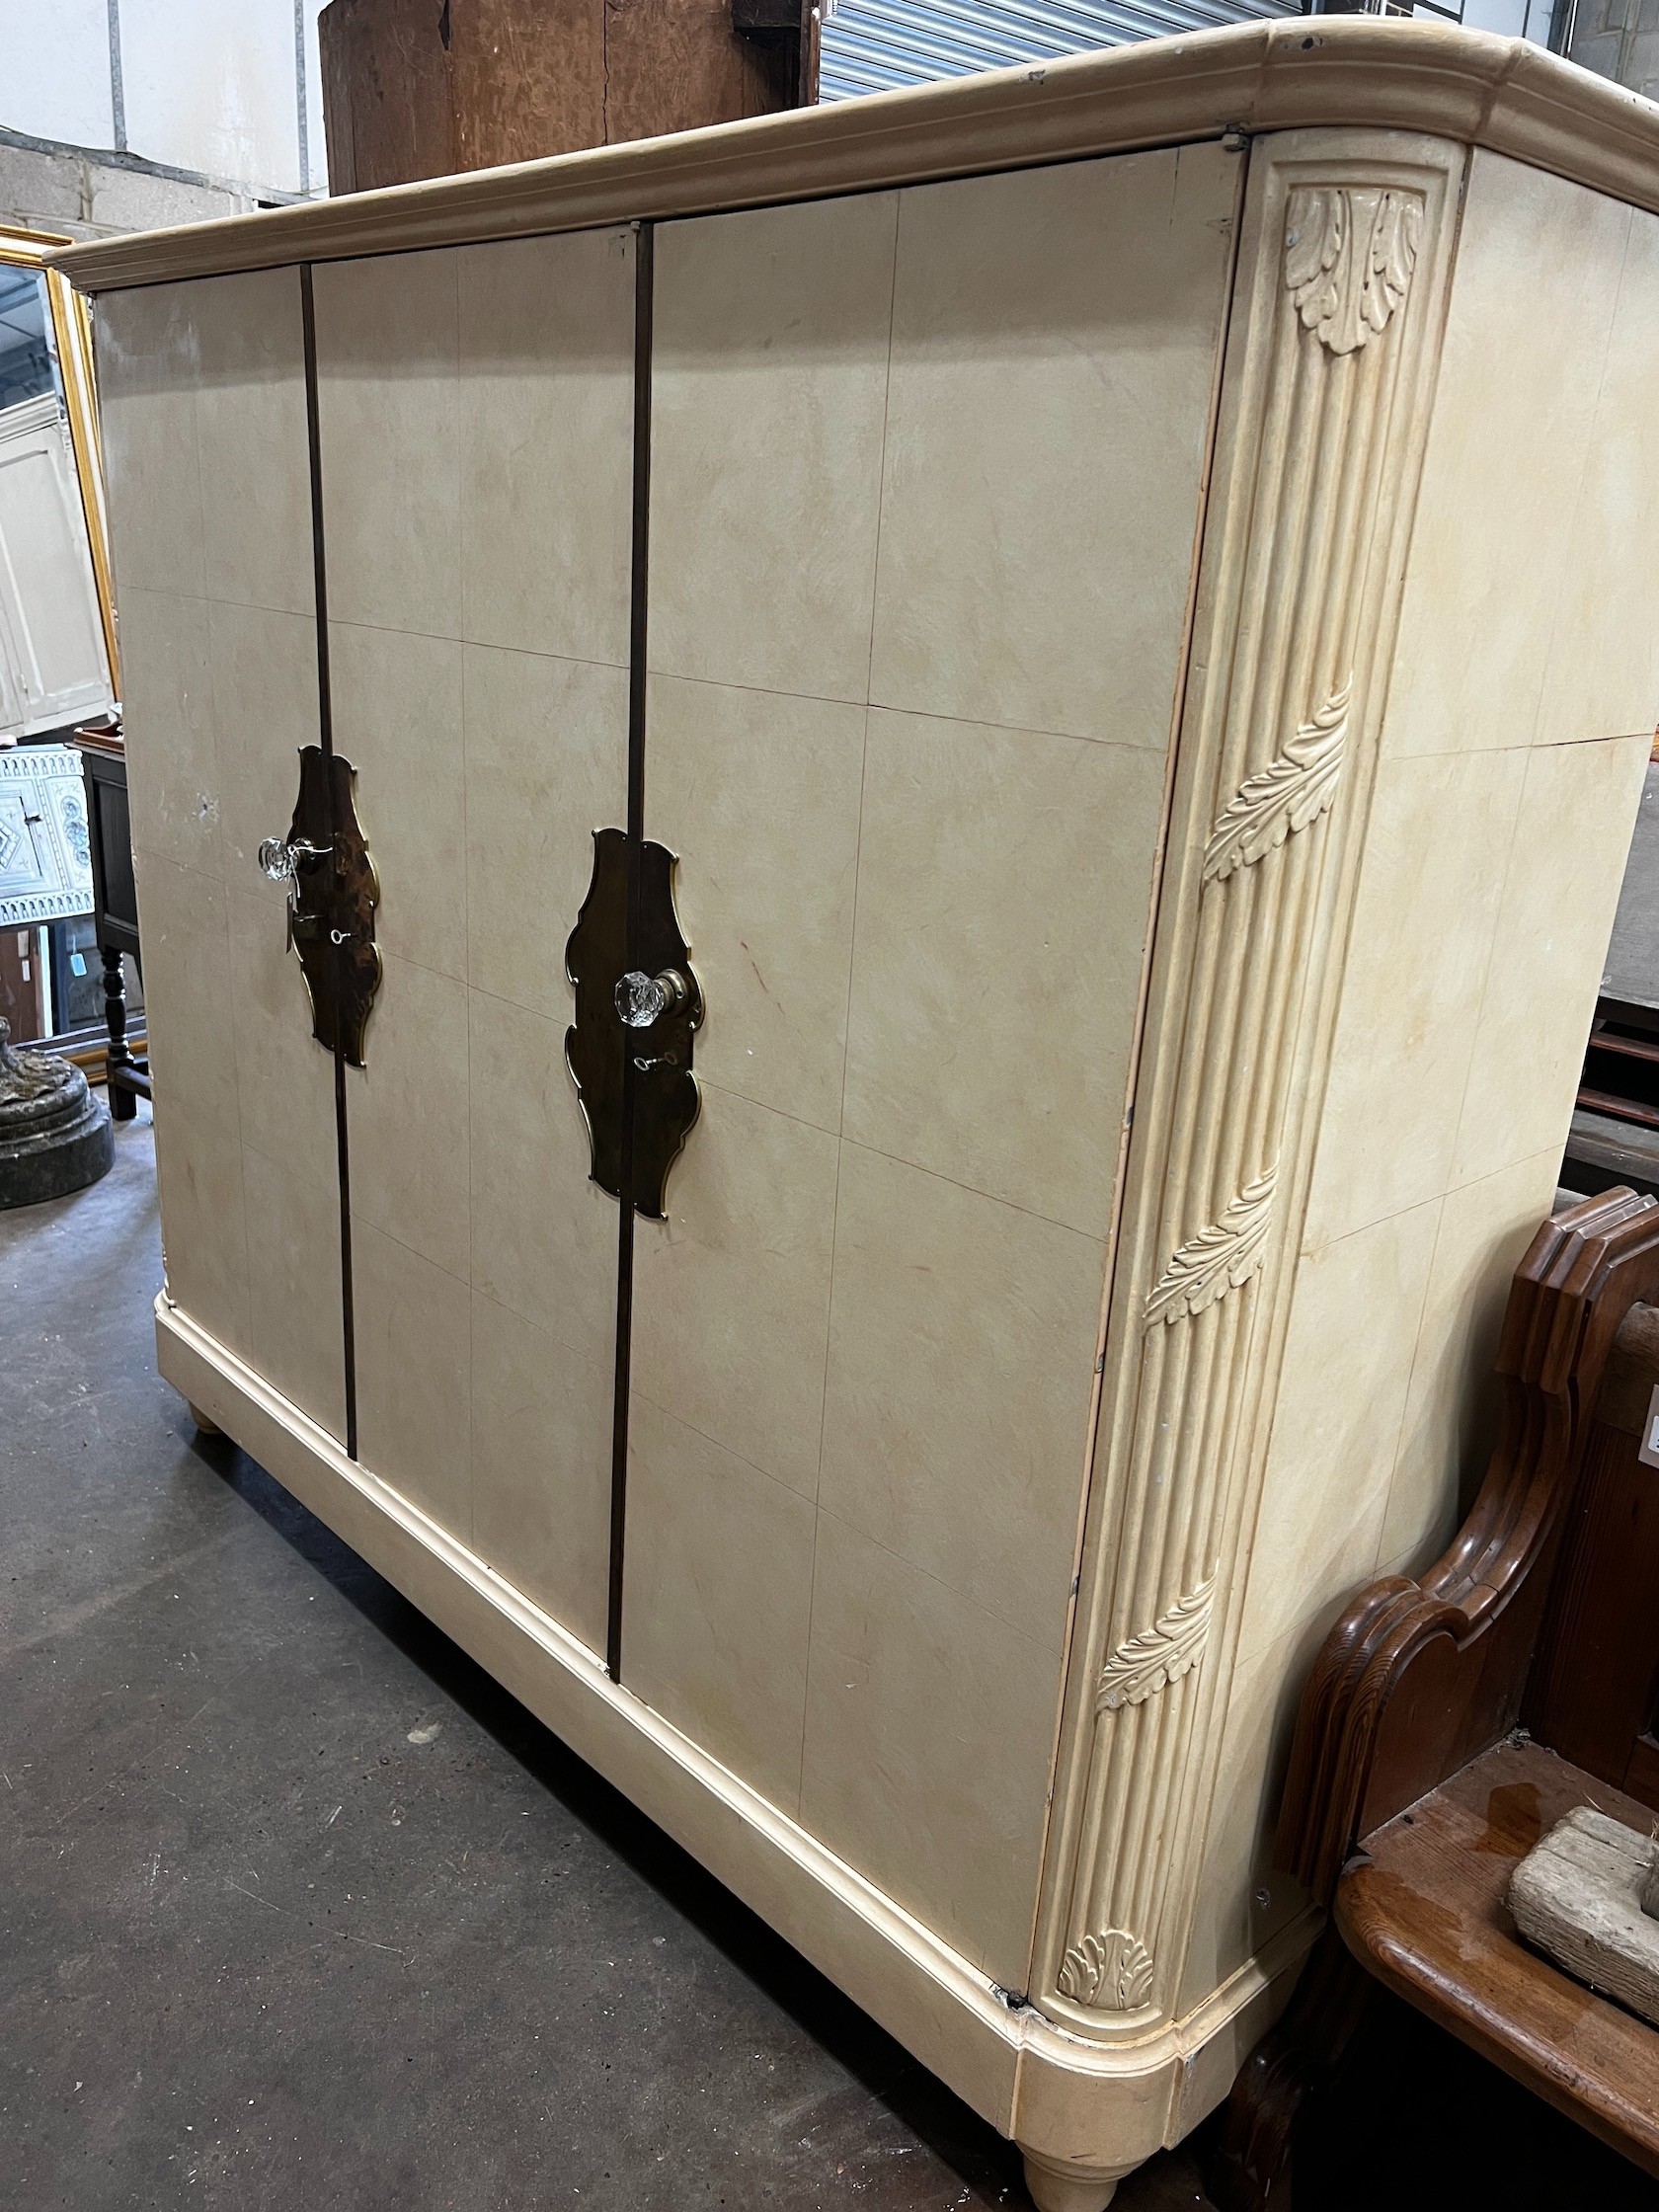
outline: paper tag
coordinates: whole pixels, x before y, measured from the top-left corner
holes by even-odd
[[[1659,1384],[1651,1392],[1642,1439],[1637,1456],[1640,1463],[1659,1469]]]

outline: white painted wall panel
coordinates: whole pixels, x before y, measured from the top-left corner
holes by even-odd
[[[300,190],[292,0],[121,0],[120,15],[128,149],[148,159],[289,193]]]
[[[0,0],[0,125],[41,137],[95,148],[114,145],[107,0]]]
[[[328,188],[327,159],[324,125],[318,20],[327,0],[303,0],[305,23],[305,88],[307,108],[308,167],[307,189],[314,194],[325,194]]]
[[[1552,13],[1552,0],[1464,0],[1462,20],[1464,28],[1504,37],[1527,38],[1538,43],[1547,44]]]

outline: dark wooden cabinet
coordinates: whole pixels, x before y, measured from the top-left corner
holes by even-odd
[[[76,743],[82,757],[94,887],[94,920],[104,976],[105,1011],[109,1034],[107,1084],[112,1117],[118,1121],[134,1118],[137,1097],[151,1097],[148,1061],[135,1053],[126,1036],[127,1019],[122,955],[130,953],[142,969],[128,809],[125,751],[118,731],[91,729],[77,733]]]

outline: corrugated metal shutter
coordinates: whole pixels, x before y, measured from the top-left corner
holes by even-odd
[[[1301,12],[1282,0],[838,0],[823,30],[821,98],[827,103],[869,93],[1152,38]]]

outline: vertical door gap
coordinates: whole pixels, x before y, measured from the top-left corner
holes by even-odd
[[[331,764],[334,756],[319,402],[312,264],[299,265],[312,532],[319,709],[319,741],[325,763]],[[351,1460],[358,1457],[348,1108],[344,1051],[337,1037],[334,1053],[334,1093],[339,1198],[346,1450]],[[332,771],[323,777],[327,798],[326,830],[332,844],[336,830]],[[338,943],[334,949],[337,968],[342,956]]]
[[[654,224],[644,221],[636,227],[636,265],[627,818],[626,962],[630,971],[640,966],[646,730],[654,263]],[[623,1051],[619,1214],[606,1664],[611,1680],[620,1682],[625,1535],[634,1244],[634,1069],[632,1053]]]

